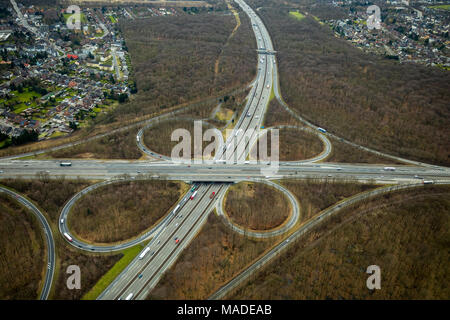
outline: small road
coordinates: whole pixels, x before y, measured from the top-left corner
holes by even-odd
[[[0,192],[5,193],[12,197],[17,201],[30,210],[38,219],[42,226],[45,235],[47,246],[47,265],[44,284],[40,296],[40,300],[47,300],[52,284],[54,276],[55,268],[55,246],[52,231],[50,226],[45,217],[37,207],[31,202],[27,199],[21,195],[17,193],[6,188],[0,186]]]
[[[234,231],[238,232],[239,234],[251,237],[260,238],[267,238],[277,236],[283,234],[288,231],[297,223],[300,218],[300,213],[299,204],[295,196],[288,190],[282,186],[276,183],[269,181],[264,180],[260,182],[268,185],[278,190],[284,194],[288,199],[291,204],[292,210],[291,216],[287,222],[280,227],[274,228],[273,230],[263,231],[252,231],[241,227],[232,222],[229,216],[225,213],[223,209],[224,205],[224,197],[225,193],[221,194],[216,206],[217,213],[221,216],[224,217],[226,225],[230,227]]]
[[[425,187],[423,184],[403,184],[401,185],[389,186],[376,189],[358,194],[332,206],[324,210],[309,221],[288,237],[269,251],[255,262],[209,297],[209,300],[216,300],[225,298],[227,294],[240,285],[253,274],[275,258],[291,246],[293,242],[298,239],[311,229],[331,216],[334,215],[343,209],[363,200],[379,195],[391,192],[413,188]],[[438,183],[441,184],[449,184],[448,182],[446,183]]]
[[[113,58],[113,63],[116,75],[116,79],[119,81],[121,80],[120,71],[117,56],[115,47],[114,49],[112,48],[111,50]]]

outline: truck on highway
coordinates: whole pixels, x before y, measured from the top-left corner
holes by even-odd
[[[70,242],[73,242],[73,240],[68,233],[64,233],[65,238]]]
[[[210,199],[213,199],[215,196],[215,192],[212,192],[211,196],[210,194]]]
[[[180,207],[180,205],[177,205],[173,211],[174,215]]]
[[[433,184],[434,182],[435,181],[429,180],[423,180],[423,184]]]
[[[190,199],[193,200],[195,197],[198,191],[196,191],[191,195]]]
[[[145,256],[150,250],[149,246],[148,248],[147,246],[141,253],[138,258],[140,260],[142,260]]]
[[[70,162],[60,162],[60,166],[70,166],[73,164]]]
[[[133,298],[133,293],[131,293],[124,299],[127,300],[131,300],[132,296]]]
[[[396,170],[395,167],[384,167],[383,170],[386,171],[395,171]]]
[[[319,131],[323,133],[324,133],[328,132],[323,128],[319,127],[318,130]]]

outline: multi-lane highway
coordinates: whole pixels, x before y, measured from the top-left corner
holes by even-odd
[[[324,151],[319,155],[309,160],[290,162],[279,162],[277,158],[267,162],[246,160],[250,150],[257,140],[273,86],[275,95],[289,111],[294,113],[282,100],[279,90],[277,69],[273,46],[268,31],[259,17],[241,0],[235,0],[249,17],[256,39],[258,59],[258,72],[250,90],[245,108],[234,129],[216,154],[214,160],[197,163],[172,163],[169,158],[152,152],[142,142],[143,129],[139,131],[136,140],[141,150],[160,160],[151,162],[147,161],[70,160],[70,166],[61,166],[60,161],[50,160],[15,160],[19,155],[0,159],[0,178],[36,178],[40,174],[47,174],[51,177],[64,176],[68,178],[82,177],[88,179],[106,180],[83,190],[70,200],[61,212],[59,227],[61,235],[67,234],[66,240],[80,249],[95,251],[110,251],[119,250],[152,238],[142,253],[143,257],[136,257],[126,269],[117,277],[99,297],[99,299],[144,299],[159,280],[161,276],[174,262],[182,251],[197,234],[214,206],[218,206],[230,182],[247,181],[265,181],[269,179],[300,178],[341,179],[359,181],[370,181],[395,184],[402,183],[450,183],[450,169],[446,168],[411,162],[409,166],[397,166],[393,169],[380,165],[337,164],[333,163],[313,163],[325,159],[331,151],[331,144],[326,135],[317,132],[317,127],[297,115],[314,133],[318,134],[324,144]],[[160,223],[144,234],[128,242],[119,245],[95,246],[87,244],[71,235],[66,223],[71,206],[84,194],[102,185],[112,183],[119,179],[132,180],[141,178],[180,180],[195,182],[194,186]],[[169,113],[164,115],[119,129],[118,131],[142,124],[153,123],[177,114]],[[293,209],[293,217],[287,225],[291,228],[298,216],[298,206],[294,200]],[[54,150],[81,143],[81,141],[49,149]],[[318,218],[314,218],[314,224],[324,217],[324,213]],[[303,232],[314,225],[303,226]],[[333,207],[330,214],[341,209]],[[28,155],[46,152],[42,150]],[[230,225],[239,232],[242,230]],[[277,234],[286,230],[277,230]]]
[[[196,196],[179,208],[179,218],[173,218],[158,236],[154,237],[149,245],[149,253],[142,259],[137,258],[130,265],[101,295],[99,299],[144,299],[160,278],[163,273],[171,266],[183,249],[191,241],[206,219],[218,197],[223,194],[228,186],[219,179],[221,183],[215,184],[201,184],[198,190],[193,190],[191,197]],[[267,107],[272,85],[272,72],[273,60],[260,53],[258,63],[258,79],[250,91],[246,106],[232,133],[228,138],[223,149],[218,151],[215,157],[215,161],[229,160],[237,156],[237,159],[244,159],[248,153],[248,143],[244,136],[239,134],[239,130],[245,132],[251,129],[255,130],[248,139],[256,139],[264,113]],[[249,16],[257,39],[258,48],[265,50],[273,50],[267,31],[261,21],[252,10],[241,1],[237,1]],[[217,171],[211,166],[206,169],[197,169],[197,173],[201,170],[209,170],[206,174],[217,176]],[[182,172],[194,172],[193,168],[189,165],[184,167]],[[137,138],[138,144],[142,141],[141,134]],[[162,171],[158,171],[158,175],[167,174]],[[198,180],[195,174],[192,180]],[[172,169],[181,167],[176,165]]]
[[[252,179],[262,179],[267,178],[263,170],[267,164],[252,161],[242,164],[213,163],[195,164],[183,164],[160,161],[144,161],[106,160],[71,160],[71,166],[67,167],[60,166],[60,161],[52,160],[33,160],[28,161],[10,160],[0,162],[0,178],[38,178],[37,174],[42,173],[47,174],[51,177],[64,176],[68,178],[75,178],[96,179],[101,180],[121,178],[124,174],[136,179],[140,177],[147,178],[190,181],[219,182],[234,182]],[[395,166],[393,171],[385,170],[386,166],[382,165],[327,163],[313,163],[279,162],[279,168],[274,176],[269,178],[279,179],[286,178],[333,178],[360,181],[374,179],[392,183],[407,182],[415,179],[450,180],[450,168],[414,166]]]
[[[200,184],[196,190],[191,190],[188,194],[187,200],[180,203],[178,209],[170,214],[170,219],[164,227],[151,241],[147,246],[149,249],[147,253],[144,257],[137,256],[127,268],[118,277],[99,297],[99,299],[144,299],[159,280],[162,274],[173,264],[180,253],[186,247],[196,234],[204,223],[209,213],[212,209],[215,199],[211,199],[212,193],[218,194],[223,187],[222,184]],[[203,200],[208,198],[208,202]]]

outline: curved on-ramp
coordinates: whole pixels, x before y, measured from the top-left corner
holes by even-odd
[[[318,136],[322,143],[324,148],[320,154],[311,158],[302,160],[279,161],[280,164],[289,165],[294,165],[301,164],[312,163],[325,160],[331,153],[332,149],[332,145],[329,139],[323,134],[317,130],[314,130],[308,127],[303,127],[291,125],[279,125],[277,126],[270,127],[266,130],[275,129],[294,129],[298,130],[305,131],[314,135]],[[261,132],[257,140],[261,138],[262,135],[266,134],[265,132]],[[255,142],[250,149],[254,148],[257,142]]]
[[[262,180],[258,182],[266,184],[278,190],[284,194],[288,199],[291,204],[292,208],[292,213],[289,219],[286,223],[282,224],[281,227],[277,227],[272,230],[264,231],[255,231],[244,229],[243,227],[239,226],[232,222],[230,218],[224,211],[224,200],[225,192],[221,194],[216,206],[217,213],[224,218],[226,225],[239,234],[257,238],[268,238],[280,235],[285,233],[291,229],[300,219],[300,211],[298,202],[295,196],[288,190],[282,186],[276,183],[269,181]]]
[[[61,211],[59,219],[59,230],[63,238],[71,245],[79,249],[87,251],[104,252],[113,252],[122,250],[136,245],[150,238],[160,230],[170,218],[173,211],[173,209],[157,224],[143,234],[131,240],[116,244],[110,245],[94,245],[81,240],[74,236],[70,231],[67,225],[67,218],[73,205],[84,195],[98,188],[115,183],[131,181],[136,181],[131,179],[119,179],[115,180],[108,180],[97,183],[87,187],[76,194],[67,202]],[[65,235],[66,232],[73,241],[69,241]]]
[[[45,235],[47,246],[47,266],[45,275],[45,279],[40,296],[40,300],[47,300],[52,285],[55,269],[55,246],[52,231],[50,226],[45,217],[39,209],[31,202],[27,199],[21,195],[15,192],[4,187],[0,186],[0,192],[5,193],[12,197],[32,212],[38,219],[42,226]]]

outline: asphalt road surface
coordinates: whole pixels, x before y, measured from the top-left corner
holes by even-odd
[[[28,209],[36,216],[42,226],[46,241],[47,249],[47,268],[46,268],[44,284],[40,296],[40,300],[46,300],[49,294],[53,280],[55,269],[55,246],[52,231],[48,222],[45,217],[35,205],[27,199],[17,193],[6,188],[0,186],[0,192],[5,193],[9,195]]]

